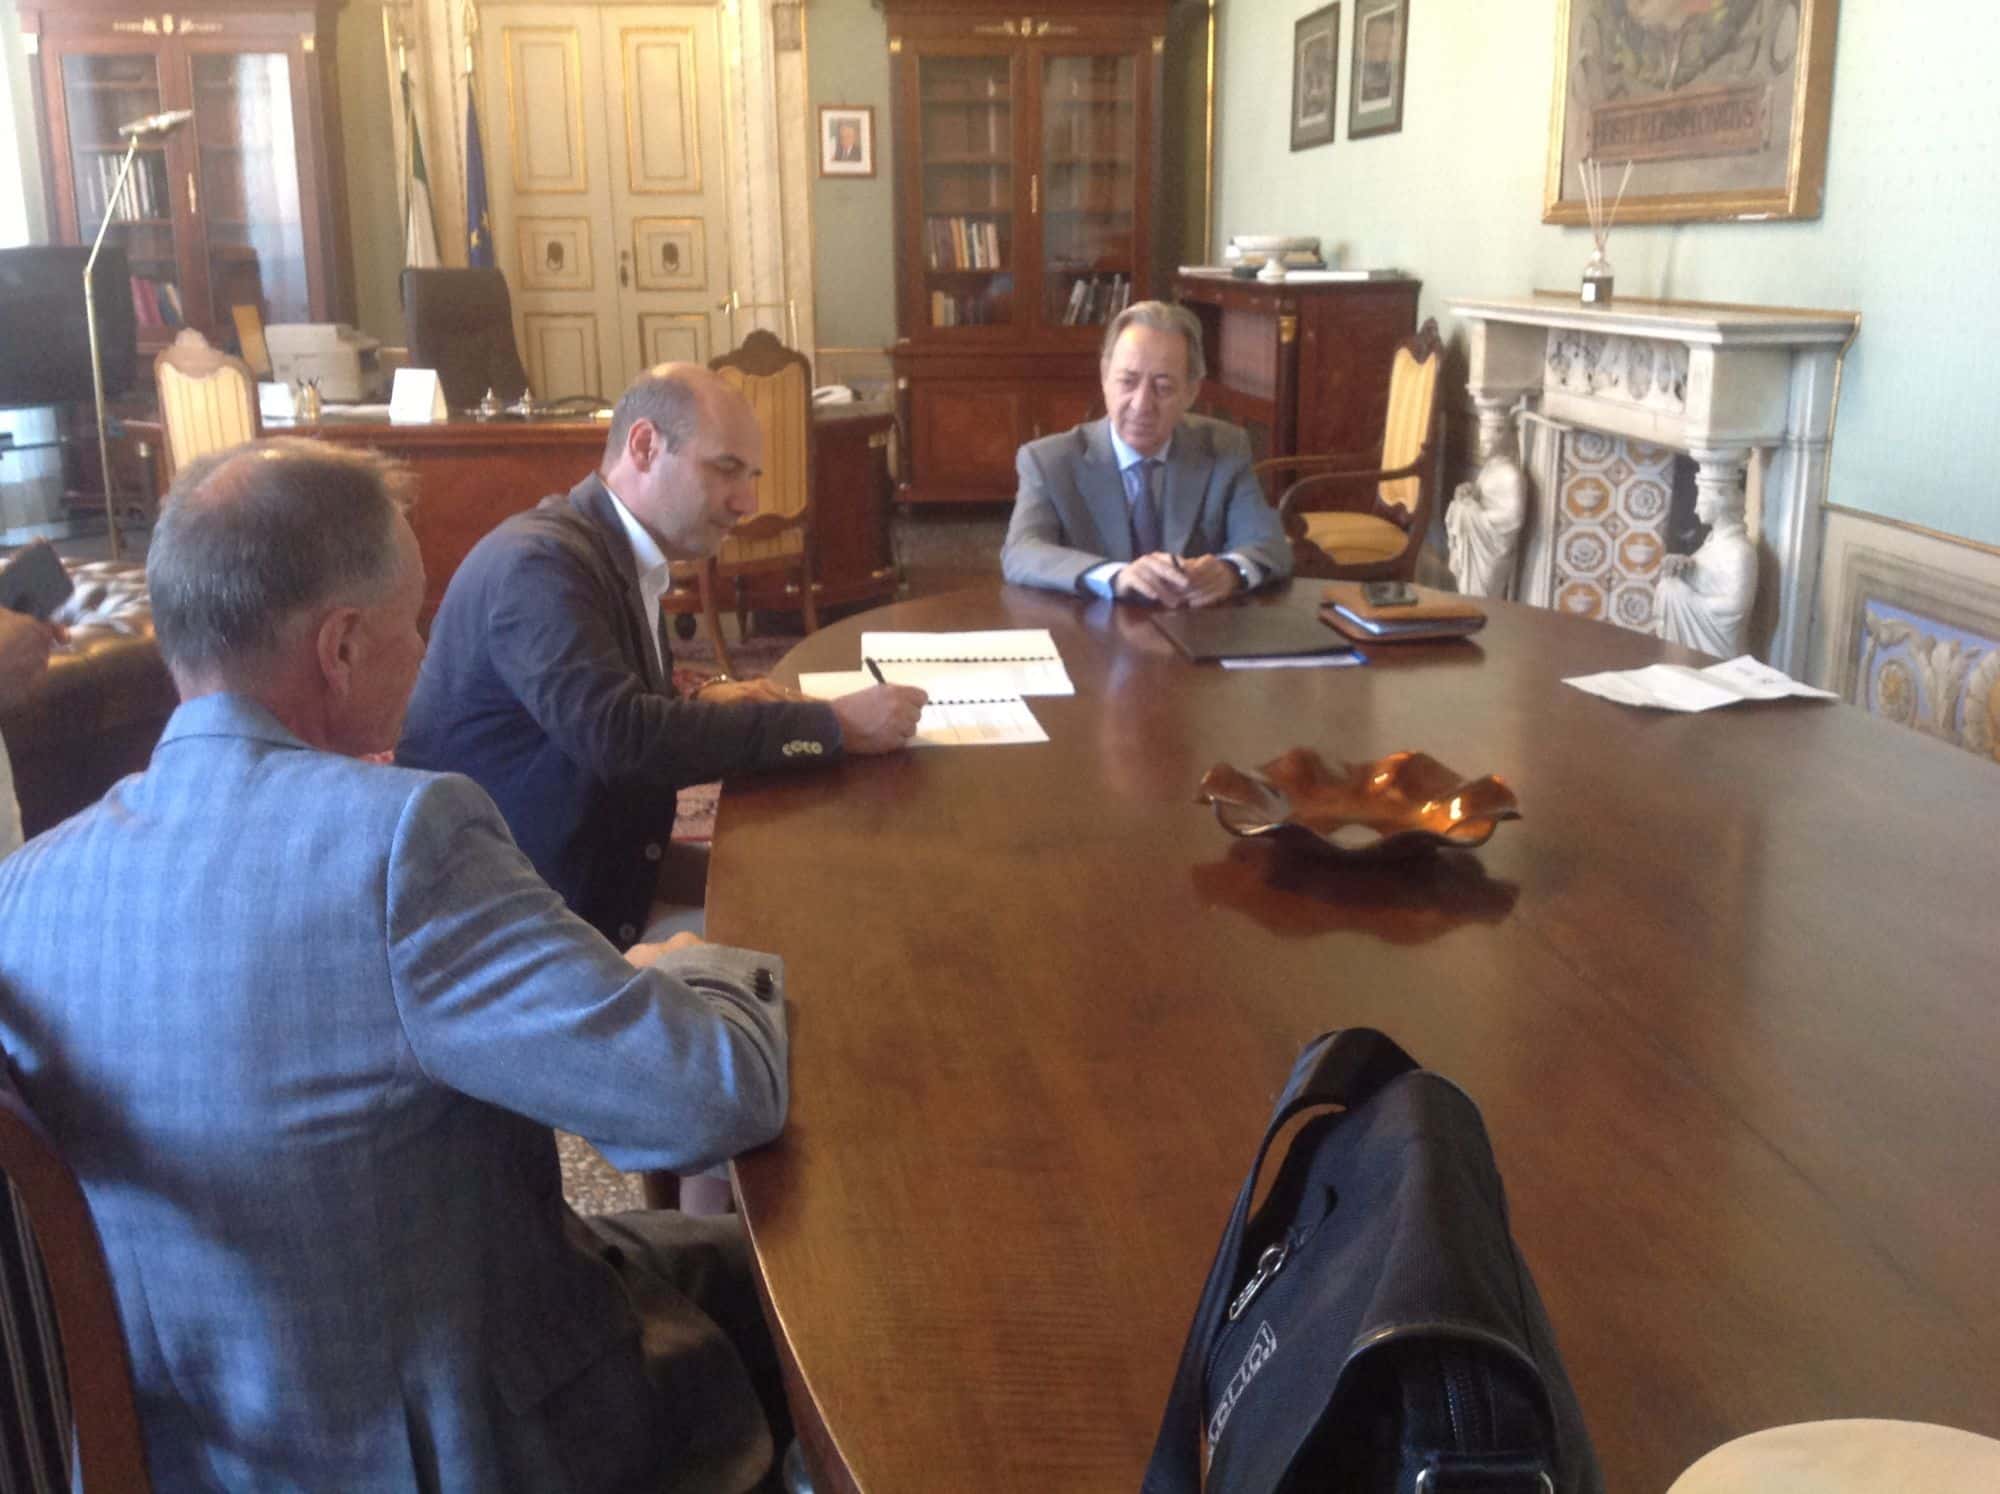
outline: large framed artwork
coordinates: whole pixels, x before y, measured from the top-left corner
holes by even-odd
[[[1355,0],[1347,135],[1350,140],[1399,131],[1402,125],[1409,0]]]
[[[1291,149],[1295,151],[1331,142],[1335,136],[1340,4],[1331,3],[1295,22],[1291,127]]]
[[[1630,186],[1617,215],[1620,222],[1817,218],[1822,212],[1838,0],[1557,0],[1557,68],[1542,221],[1580,224],[1589,221],[1576,163],[1592,157],[1620,176],[1627,160],[1633,163]]]

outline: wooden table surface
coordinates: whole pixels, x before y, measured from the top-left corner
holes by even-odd
[[[708,936],[782,952],[793,1010],[793,1115],[782,1139],[737,1164],[743,1204],[827,1490],[1134,1490],[1206,1268],[1276,1091],[1301,1043],[1329,1027],[1378,1026],[1481,1102],[1508,1188],[1515,1231],[1546,1298],[1612,1491],[1656,1491],[1716,1443],[1767,1425],[1837,1416],[1911,1417],[2000,1435],[2000,939],[2000,771],[1838,703],[1749,704],[1694,717],[1621,708],[1558,684],[1561,676],[1695,655],[1604,625],[1497,602],[1478,644],[1406,646],[1361,669],[1230,672],[1185,664],[1138,611],[997,587],[881,609],[818,632],[791,653],[788,669],[855,668],[863,628],[1050,627],[1078,692],[1031,702],[1050,744],[917,751],[730,787],[723,797],[709,883]],[[1525,812],[1484,847],[1405,867],[1335,868],[1227,837],[1193,793],[1213,762],[1258,765],[1297,743],[1349,761],[1420,748],[1466,774],[1508,778]]]

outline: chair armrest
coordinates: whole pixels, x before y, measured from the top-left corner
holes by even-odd
[[[1366,482],[1377,483],[1420,475],[1430,457],[1427,450],[1415,461],[1402,467],[1390,469],[1382,468],[1317,473],[1293,483],[1280,498],[1278,506],[1281,518],[1300,511],[1355,511],[1352,505],[1305,502],[1301,500],[1302,491],[1313,488],[1329,488]],[[1379,511],[1380,504],[1373,504],[1371,511]]]
[[[1380,464],[1380,448],[1342,453],[1301,454],[1263,459],[1252,464],[1252,473],[1261,483],[1267,474],[1302,470],[1315,467],[1332,466],[1342,469],[1360,469]]]

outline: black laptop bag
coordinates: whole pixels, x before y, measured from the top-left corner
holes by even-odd
[[[1143,1486],[1144,1494],[1197,1494],[1206,1444],[1209,1494],[1601,1494],[1602,1480],[1544,1308],[1511,1236],[1501,1184],[1479,1110],[1455,1084],[1424,1069],[1379,1031],[1357,1028],[1323,1035],[1307,1046],[1293,1070],[1239,1197],[1199,1303]],[[1266,1202],[1250,1217],[1250,1202],[1272,1140],[1295,1115],[1312,1109],[1284,1154]]]

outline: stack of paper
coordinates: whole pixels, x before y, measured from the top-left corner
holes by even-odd
[[[860,641],[863,660],[879,669],[885,682],[923,688],[929,697],[912,744],[916,745],[992,745],[1049,741],[1023,695],[1073,695],[1075,691],[1051,634],[1046,629],[944,632],[866,632]],[[829,699],[873,686],[875,679],[863,670],[801,675],[799,688],[810,697]]]
[[[995,745],[1049,741],[1048,736],[1019,694],[979,699],[947,693],[933,693],[922,713],[911,745],[919,746]],[[810,697],[829,700],[874,686],[875,680],[863,670],[801,674],[800,690]],[[894,683],[911,683],[897,678]]]
[[[952,632],[863,632],[861,656],[880,667],[887,682],[917,686],[937,697],[963,698],[1020,695],[1074,695],[1074,689],[1049,630],[1026,629]]]
[[[1593,695],[1624,704],[1696,713],[1747,700],[1770,700],[1793,696],[1818,699],[1838,699],[1837,693],[1804,685],[1750,656],[1746,655],[1699,670],[1677,665],[1658,664],[1632,671],[1608,672],[1567,679],[1563,682]]]

